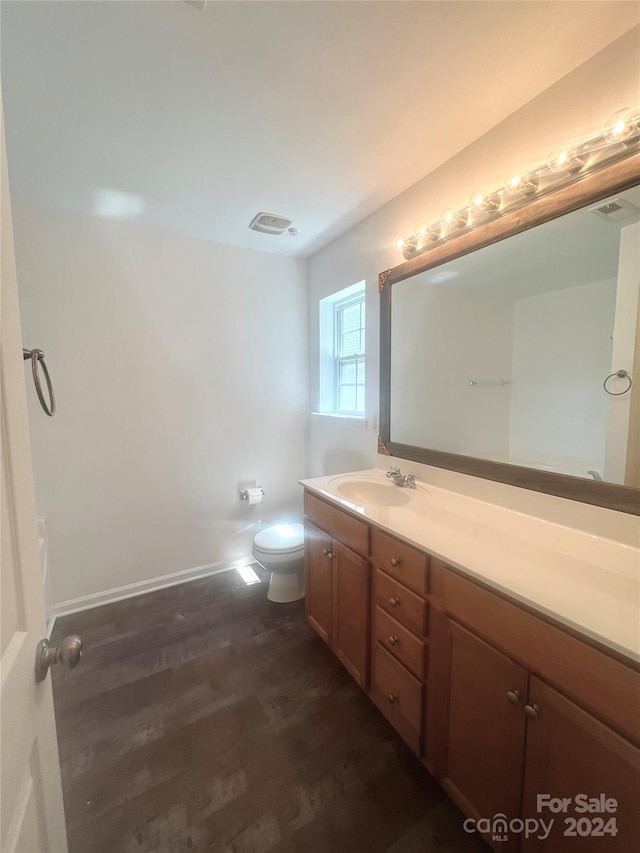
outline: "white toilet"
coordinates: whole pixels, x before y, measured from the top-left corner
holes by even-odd
[[[262,530],[254,537],[252,553],[257,562],[267,570],[272,572],[267,595],[269,600],[282,603],[296,601],[305,596],[304,564],[304,529],[301,523],[276,525]]]

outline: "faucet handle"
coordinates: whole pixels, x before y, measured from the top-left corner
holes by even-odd
[[[388,477],[392,477],[395,475],[399,475],[400,471],[399,467],[393,466],[392,466],[387,470],[386,475]]]
[[[409,472],[405,477],[406,484],[411,487],[415,488],[415,481],[422,479],[421,475],[414,472]]]

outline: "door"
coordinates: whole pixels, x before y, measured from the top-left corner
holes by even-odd
[[[526,818],[555,821],[547,839],[541,839],[537,833],[522,842],[522,852],[567,853],[626,853],[640,849],[640,810],[637,802],[640,789],[640,750],[539,679],[532,676],[528,705],[533,709],[533,716],[528,720],[523,811]]]
[[[444,649],[434,649],[434,655],[443,655],[439,678],[444,682],[435,686],[441,701],[436,709],[437,719],[434,724],[436,733],[434,767],[436,778],[464,812],[472,819],[491,819],[500,814],[511,820],[520,816],[526,721],[524,710],[528,684],[528,672],[509,658],[451,620],[447,620]],[[518,838],[513,835],[503,841],[488,835],[484,838],[491,846],[505,853],[518,849]]]
[[[0,848],[3,853],[64,853],[67,847],[50,677],[37,684],[34,670],[37,642],[45,636],[44,604],[37,538],[37,529],[24,374],[3,124],[0,119],[1,161],[1,215],[0,368],[1,515],[0,597],[1,601],[0,662],[0,749],[1,773],[0,796]]]
[[[305,604],[307,620],[311,626],[327,644],[331,645],[332,640],[333,592],[331,537],[305,519],[305,561],[306,581]]]
[[[370,600],[369,595],[370,577],[369,562],[333,539],[332,543],[334,603],[333,618],[333,648],[338,658],[361,687],[367,688]]]

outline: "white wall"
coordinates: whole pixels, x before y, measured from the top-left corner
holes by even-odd
[[[640,28],[635,28],[550,88],[471,145],[313,257],[310,264],[310,329],[317,329],[318,300],[335,290],[362,279],[367,281],[367,400],[368,429],[355,435],[348,424],[342,429],[334,423],[314,422],[311,428],[312,453],[310,466],[313,474],[333,473],[337,469],[325,467],[325,460],[337,459],[340,449],[350,449],[340,455],[342,471],[377,464],[377,429],[379,366],[379,298],[377,282],[378,273],[403,261],[395,244],[398,237],[410,233],[417,223],[436,218],[445,207],[463,207],[476,187],[499,187],[510,167],[542,162],[554,146],[598,129],[615,110],[640,102]],[[440,485],[487,495],[492,501],[533,506],[538,514],[557,514],[558,498],[528,494],[524,491],[442,471],[437,473]],[[313,406],[317,397],[318,342],[314,334],[311,339],[311,401]],[[574,516],[582,510],[573,502],[568,502]],[[605,529],[610,517],[609,511],[602,510]],[[593,513],[589,511],[589,523],[593,524]],[[418,92],[414,97],[419,110]]]
[[[229,246],[114,221],[17,205],[13,211],[24,344],[44,349],[55,384],[59,412],[51,420],[42,414],[29,381],[34,462],[39,515],[47,522],[50,567],[55,604],[97,594],[104,591],[199,566],[225,562],[250,553],[252,538],[259,525],[275,519],[301,519],[301,493],[296,481],[307,473],[308,393],[308,326],[307,267],[304,261]],[[267,493],[262,506],[248,507],[238,500],[240,482],[258,479]]]
[[[494,299],[476,290],[426,284],[418,278],[405,281],[396,291],[393,298],[391,378],[391,438],[396,442],[457,453],[503,459],[508,458],[509,434],[510,385],[470,386],[470,381],[480,382],[509,380],[511,373],[513,330],[513,306],[510,301]],[[421,377],[417,386],[415,376]]]
[[[616,304],[616,279],[610,279],[537,295],[516,301],[514,308],[513,385],[511,390],[510,461],[516,464],[539,466],[555,471],[586,477],[589,470],[596,470],[603,477],[607,432],[608,402],[601,383],[610,371],[613,326]]]

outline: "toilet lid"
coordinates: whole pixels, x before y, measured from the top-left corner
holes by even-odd
[[[304,530],[303,525],[299,523],[294,524],[282,524],[273,526],[265,529],[256,534],[254,541],[254,546],[263,551],[283,553],[298,550],[304,545]]]

